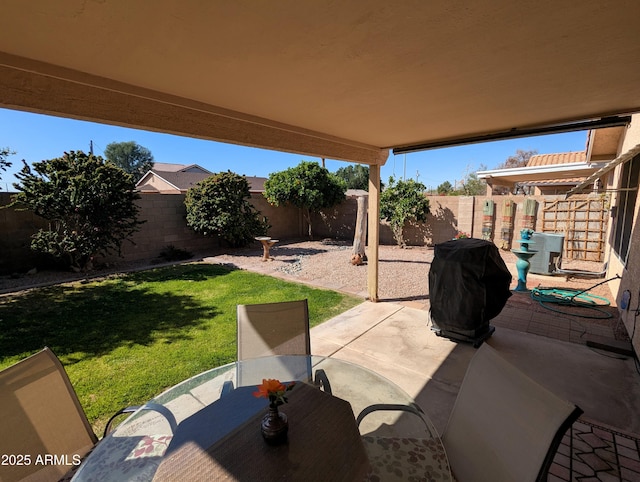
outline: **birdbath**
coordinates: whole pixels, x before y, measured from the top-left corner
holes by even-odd
[[[521,230],[521,239],[515,241],[521,244],[521,249],[514,249],[510,250],[517,256],[516,266],[518,274],[518,280],[517,285],[514,291],[527,292],[526,279],[530,267],[530,263],[529,259],[537,253],[537,251],[528,249],[530,244],[536,244],[530,239],[533,232],[531,229],[526,228]]]
[[[255,237],[256,240],[261,242],[263,246],[263,256],[262,261],[269,261],[273,259],[270,256],[270,248],[280,240],[270,238],[272,237],[260,236],[262,237]]]

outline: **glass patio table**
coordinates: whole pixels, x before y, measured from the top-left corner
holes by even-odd
[[[410,477],[428,477],[432,480],[451,481],[451,476],[444,448],[434,427],[410,396],[391,381],[363,367],[337,359],[317,356],[273,356],[236,362],[209,370],[182,382],[159,395],[128,418],[100,442],[77,470],[72,481],[179,480],[405,480]],[[286,443],[271,446],[263,440],[260,428],[261,420],[268,407],[268,400],[251,395],[264,378],[285,382],[296,381],[296,386],[287,394],[289,401],[278,408],[288,416],[289,429]]]

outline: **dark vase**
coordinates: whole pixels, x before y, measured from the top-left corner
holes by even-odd
[[[286,442],[288,430],[288,422],[286,414],[279,411],[277,406],[270,406],[268,411],[263,418],[261,424],[261,429],[262,435],[266,442],[273,445],[277,445]]]

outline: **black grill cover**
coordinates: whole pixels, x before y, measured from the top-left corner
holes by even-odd
[[[498,249],[492,242],[471,238],[464,238],[435,245],[434,257],[429,273],[430,316],[435,328],[442,330],[442,335],[447,336],[448,332],[472,339],[478,338],[489,330],[489,321],[500,313],[511,295],[510,286],[512,277],[499,253]]]

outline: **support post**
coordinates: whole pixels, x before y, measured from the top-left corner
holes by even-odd
[[[378,297],[379,232],[380,220],[379,216],[380,196],[380,165],[373,164],[369,166],[369,185],[368,208],[368,263],[367,268],[368,270],[367,285],[370,302],[378,302]]]

